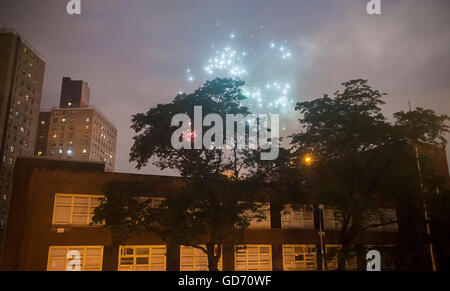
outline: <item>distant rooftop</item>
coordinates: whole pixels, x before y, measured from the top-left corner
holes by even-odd
[[[112,122],[96,107],[92,105],[88,106],[90,107],[80,108],[75,107],[71,108],[62,108],[55,106],[54,106],[51,108],[42,108],[41,107],[40,112],[50,112],[54,110],[65,111],[84,110],[94,110],[98,113],[109,123],[117,130],[117,129],[116,125]]]
[[[36,49],[25,39],[14,29],[9,27],[1,27],[0,30],[0,34],[4,33],[5,34],[9,33],[14,35],[20,38],[20,40],[24,43],[40,58],[45,62],[45,59],[41,53]]]

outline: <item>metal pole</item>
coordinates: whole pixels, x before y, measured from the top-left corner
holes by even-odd
[[[420,163],[419,154],[417,143],[414,144],[415,150],[416,160],[418,173],[419,175],[420,183],[420,187],[422,196],[422,200],[424,209],[424,215],[426,226],[426,230],[429,241],[428,244],[433,271],[436,271],[436,266],[433,247],[431,234],[430,221],[429,212],[428,214],[425,193],[425,188],[424,186],[422,172]],[[410,112],[412,111],[411,106],[411,102],[408,102]]]
[[[428,243],[431,260],[433,271],[436,271],[436,267],[434,253],[431,234],[430,221],[429,212],[428,214],[425,193],[425,188],[423,183],[421,167],[419,157],[418,148],[416,144],[415,146],[415,150],[417,165],[417,167],[420,179],[420,185],[421,189],[422,199],[424,210],[424,214],[426,225],[426,230],[429,241],[429,243]]]
[[[323,220],[324,210],[324,206],[325,205],[321,204],[319,206],[319,232],[320,242],[321,256],[322,258],[321,263],[322,267],[322,271],[325,271],[325,254],[324,249],[325,249],[323,241],[323,237],[325,236],[325,233],[323,229]]]

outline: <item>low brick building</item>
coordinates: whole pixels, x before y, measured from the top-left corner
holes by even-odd
[[[155,234],[143,232],[141,236],[135,236],[123,246],[113,245],[108,229],[102,226],[91,226],[89,222],[93,210],[99,202],[104,185],[109,181],[117,180],[128,181],[143,181],[151,185],[150,195],[157,199],[162,198],[183,186],[183,180],[177,177],[155,176],[104,172],[104,163],[71,161],[34,157],[18,158],[14,179],[14,186],[1,268],[5,270],[64,270],[68,262],[66,256],[69,251],[76,250],[81,254],[82,270],[203,270],[207,267],[204,254],[197,250],[178,246],[168,245]],[[247,248],[234,253],[233,248],[225,246],[221,266],[221,270],[319,270],[323,267],[318,262],[321,244],[318,229],[319,210],[317,205],[310,205],[298,210],[284,211],[282,206],[266,204],[267,219],[260,222],[254,222],[246,232],[245,241]],[[383,256],[383,268],[390,270],[396,268],[388,253],[394,252],[399,240],[399,232],[396,224],[390,227],[367,232],[360,236],[359,243],[382,250]],[[325,229],[324,243],[326,252],[339,245],[339,232],[331,210],[325,208],[323,217]],[[328,260],[326,269],[336,268],[336,260]],[[392,210],[390,215],[396,215],[396,211]]]

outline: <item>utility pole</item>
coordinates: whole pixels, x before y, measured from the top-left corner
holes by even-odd
[[[324,239],[325,233],[323,229],[323,225],[324,207],[323,203],[318,206],[319,210],[319,233],[320,240],[321,258],[322,271],[325,271],[325,252]]]
[[[431,234],[430,219],[428,211],[425,194],[426,194],[426,190],[423,181],[422,170],[419,157],[419,152],[417,143],[414,143],[417,167],[418,172],[420,181],[420,186],[421,192],[424,211],[424,216],[426,225],[426,229],[428,240],[429,240],[428,245],[433,271],[436,271],[436,266],[433,246]],[[412,112],[411,106],[411,102],[408,102],[410,112]]]

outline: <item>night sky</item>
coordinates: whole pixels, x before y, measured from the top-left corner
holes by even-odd
[[[252,35],[257,39],[270,41],[275,40],[286,42],[294,56],[290,61],[290,81],[295,89],[295,101],[311,99],[335,92],[342,82],[356,78],[367,78],[373,87],[388,94],[384,113],[389,116],[396,111],[408,109],[408,100],[413,106],[430,108],[442,114],[450,114],[450,0],[382,0],[382,14],[370,16],[366,11],[367,0],[132,0],[82,0],[82,16],[68,16],[65,9],[68,0],[0,0],[0,26],[12,27],[28,40],[46,59],[46,70],[41,108],[58,106],[62,76],[86,80],[91,88],[91,104],[97,107],[114,123],[118,130],[116,172],[137,172],[127,160],[132,143],[131,115],[144,111],[158,103],[170,102],[180,90],[189,92],[201,83],[186,83],[186,68],[201,64],[208,56],[211,43],[225,42],[233,31],[243,39]],[[139,172],[144,173],[162,174],[157,168],[149,167]],[[269,77],[272,71],[268,68],[259,74]],[[263,40],[257,45],[265,45]],[[163,174],[173,174],[168,170]]]

